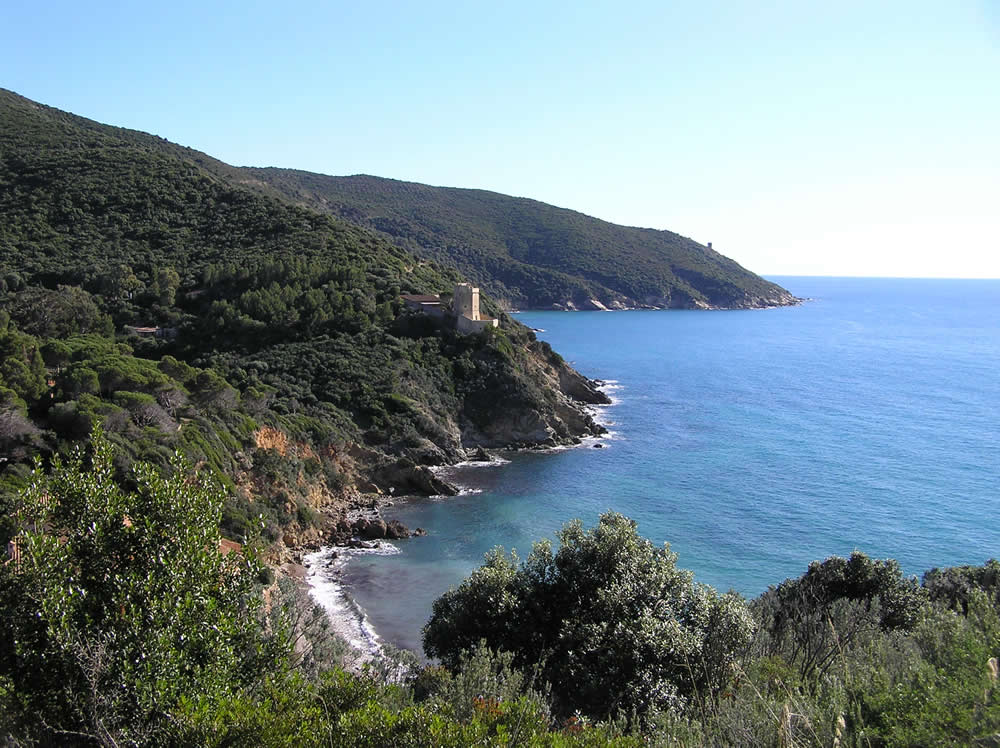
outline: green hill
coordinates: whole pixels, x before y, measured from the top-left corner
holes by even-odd
[[[748,308],[793,304],[797,300],[786,290],[763,279],[711,249],[672,232],[620,226],[532,200],[478,190],[436,187],[369,176],[336,177],[275,168],[249,168],[242,170],[248,181],[268,186],[296,202],[374,230],[417,255],[455,266],[508,308]]]
[[[311,527],[314,509],[357,486],[405,492],[445,490],[425,466],[456,461],[480,446],[565,443],[599,429],[566,393],[596,401],[602,397],[525,327],[502,314],[500,328],[469,337],[404,308],[400,294],[448,292],[462,276],[436,263],[419,260],[374,233],[238,183],[245,176],[206,156],[143,133],[108,127],[0,90],[0,408],[0,482],[16,483],[30,458],[62,452],[99,422],[125,457],[166,465],[173,449],[211,468],[230,490],[229,525],[239,535],[263,508],[276,537],[283,526]]]

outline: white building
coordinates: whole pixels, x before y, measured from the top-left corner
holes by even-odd
[[[456,318],[456,326],[459,332],[467,334],[478,332],[487,327],[498,327],[499,321],[495,318],[483,317],[480,312],[480,289],[467,283],[460,283],[455,286],[453,300],[453,308]]]

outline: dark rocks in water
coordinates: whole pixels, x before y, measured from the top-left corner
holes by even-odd
[[[480,462],[491,462],[492,459],[488,452],[482,446],[478,447],[473,456],[469,457],[469,461]]]
[[[410,536],[409,529],[404,524],[397,520],[391,520],[386,524],[385,535],[386,539],[402,539]]]
[[[418,527],[412,533],[412,537],[422,537],[427,535],[427,531],[425,529]]]
[[[404,524],[397,520],[391,520],[387,522],[380,518],[360,518],[350,527],[353,535],[364,540],[395,539],[402,539],[410,536],[410,531]],[[356,547],[349,542],[350,547]]]
[[[432,471],[425,467],[421,466],[418,471],[412,478],[415,485],[423,492],[429,495],[444,495],[453,496],[459,494],[459,489],[450,483],[437,477]]]
[[[592,448],[598,449],[602,449],[606,446],[602,443],[595,443]]]
[[[380,519],[367,519],[363,518],[358,520],[354,523],[354,533],[359,536],[368,540],[385,538],[387,529],[386,523]]]
[[[418,465],[408,458],[402,458],[378,469],[376,478],[379,483],[391,486],[396,494],[441,495],[455,495],[459,492],[455,486],[439,478],[426,465]]]
[[[347,547],[359,549],[373,549],[377,548],[377,543],[369,541],[364,541],[357,539],[352,539],[347,542]]]

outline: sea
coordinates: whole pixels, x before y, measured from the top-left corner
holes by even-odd
[[[462,581],[496,545],[528,555],[535,540],[549,538],[574,517],[592,526],[603,512],[614,510],[634,519],[641,534],[658,544],[668,543],[699,582],[752,597],[785,580],[803,574],[811,561],[860,550],[873,557],[897,559],[906,574],[919,576],[932,567],[983,563],[1000,551],[1000,280],[774,277],[775,281],[807,301],[795,307],[738,311],[527,312],[516,315],[584,374],[602,381],[614,404],[594,410],[610,433],[571,449],[504,454],[494,464],[445,468],[441,473],[464,489],[459,496],[397,500],[384,514],[428,533],[366,553],[320,552],[308,560],[318,597],[334,614],[354,618],[359,646],[373,648],[385,643],[421,652],[421,632],[436,598]]]

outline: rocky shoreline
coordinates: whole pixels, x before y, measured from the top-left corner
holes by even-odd
[[[428,474],[426,485],[439,489],[434,491],[395,493],[353,491],[346,493],[341,500],[330,504],[320,510],[316,526],[297,531],[293,529],[287,530],[281,539],[277,553],[272,553],[270,560],[273,566],[296,578],[302,578],[302,572],[294,567],[303,565],[305,556],[325,548],[372,550],[380,548],[380,541],[427,536],[425,528],[409,528],[400,521],[386,518],[383,512],[405,498],[420,496],[454,496],[461,492],[459,487],[435,474],[431,468],[418,465],[420,475]],[[575,437],[562,444],[544,444],[513,445],[502,450],[507,452],[546,451],[562,447],[583,445],[582,437]],[[505,460],[481,447],[471,451],[466,460],[440,466],[451,467],[465,463],[494,463],[503,464]],[[606,432],[601,426],[595,437]]]
[[[691,310],[714,311],[723,311],[769,309],[800,305],[807,300],[789,295],[788,297],[750,299],[745,303],[729,305],[714,305],[698,300],[679,304],[667,303],[638,303],[615,300],[605,304],[593,298],[578,302],[567,300],[542,308],[526,307],[520,308],[516,311],[664,311]]]
[[[272,566],[287,575],[301,580],[304,555],[327,547],[368,550],[376,548],[381,541],[426,535],[422,528],[408,528],[396,520],[386,520],[382,511],[403,496],[452,496],[459,493],[459,488],[436,474],[435,468],[469,462],[488,463],[497,459],[491,451],[545,450],[582,444],[584,438],[603,435],[608,431],[594,420],[593,406],[611,404],[611,399],[600,389],[604,382],[586,378],[561,361],[554,371],[553,383],[562,397],[548,414],[535,411],[509,413],[498,419],[487,429],[464,428],[462,435],[465,448],[442,450],[433,444],[393,460],[376,451],[356,444],[348,453],[358,467],[355,483],[335,495],[330,495],[316,508],[316,520],[308,527],[290,526],[266,556]]]
[[[767,295],[755,295],[747,292],[742,296],[729,299],[727,303],[715,304],[683,294],[676,296],[657,297],[649,296],[642,300],[635,299],[622,294],[606,297],[602,300],[595,297],[583,298],[564,298],[549,304],[538,306],[524,303],[508,308],[502,303],[506,311],[515,313],[525,311],[626,311],[649,310],[712,310],[716,311],[766,309],[801,305],[805,300],[786,292]]]
[[[569,406],[576,415],[569,420],[577,434],[554,434],[546,430],[543,440],[516,440],[490,451],[480,444],[467,447],[460,459],[448,460],[436,466],[420,465],[405,457],[371,472],[374,481],[362,480],[319,510],[315,527],[286,531],[269,559],[276,573],[293,579],[311,592],[324,607],[333,630],[346,640],[353,651],[351,667],[357,668],[377,655],[381,645],[377,635],[364,618],[364,614],[341,587],[339,579],[347,559],[359,553],[399,552],[388,541],[427,535],[423,528],[409,528],[397,520],[387,519],[384,512],[406,496],[452,496],[460,493],[459,487],[439,476],[434,468],[476,463],[506,463],[496,452],[542,451],[583,446],[586,438],[606,435],[608,430],[594,419],[596,405],[612,405],[612,400],[600,389],[608,383],[587,379],[565,365],[560,373],[560,390],[574,402]]]

